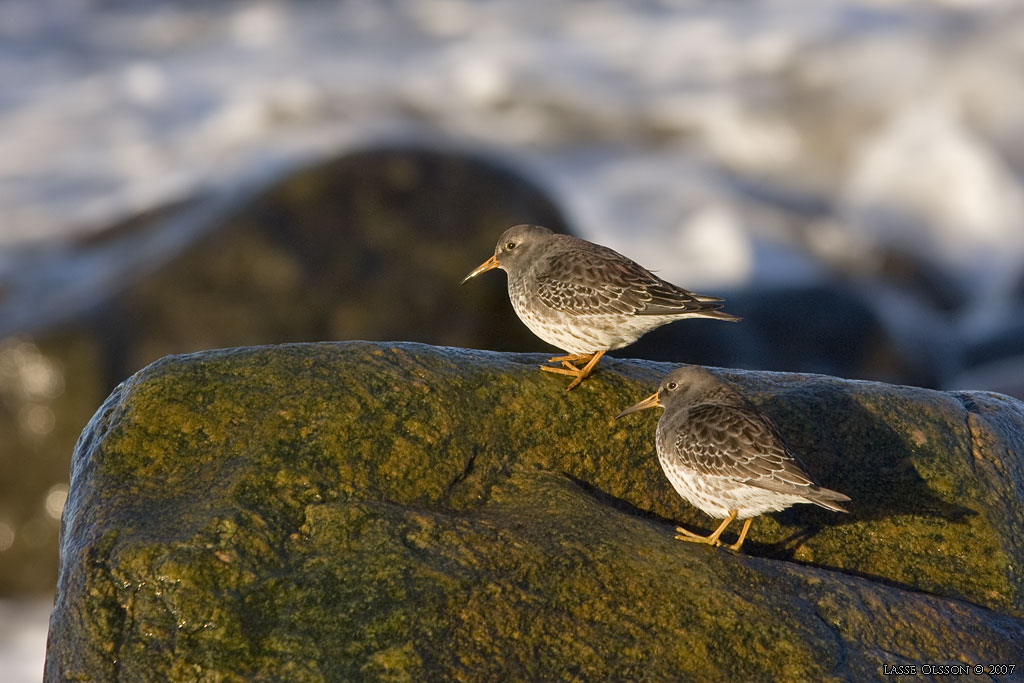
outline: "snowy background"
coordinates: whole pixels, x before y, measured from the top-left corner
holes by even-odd
[[[1023,329],[1024,289],[1024,8],[1020,2],[828,2],[824,0],[700,2],[511,2],[450,0],[362,2],[159,2],[104,0],[4,0],[0,12],[0,280],[22,278],[23,251],[99,230],[144,210],[199,196],[216,199],[240,187],[352,149],[400,139],[484,151],[511,164],[549,190],[583,236],[616,248],[689,288],[711,292],[840,278],[870,290],[893,334],[908,346],[939,338],[967,345]],[[10,681],[39,680],[46,610],[10,601],[0,608],[0,667]],[[995,388],[1024,376],[1023,352],[951,377],[947,385]],[[936,275],[958,304],[942,307],[886,269],[896,255]]]

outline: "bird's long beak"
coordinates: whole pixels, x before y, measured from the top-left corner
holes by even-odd
[[[464,284],[469,280],[486,271],[499,267],[496,256],[492,255],[489,259],[476,268],[465,277],[460,284]]]
[[[637,403],[621,411],[614,419],[618,419],[628,414],[655,407],[660,405],[658,393],[656,392]]]

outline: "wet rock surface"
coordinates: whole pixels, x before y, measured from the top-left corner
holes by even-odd
[[[612,415],[650,391],[670,365],[609,359],[576,391],[535,367],[542,357],[403,344],[350,342],[233,349],[164,358],[120,385],[94,417],[75,450],[71,490],[62,523],[61,574],[47,657],[47,680],[75,677],[162,680],[189,677],[288,680],[542,678],[690,678],[861,679],[877,676],[884,662],[1012,662],[1024,646],[1024,554],[1019,531],[1024,525],[1024,406],[998,394],[948,393],[809,375],[727,372],[776,422],[822,484],[852,496],[847,516],[801,506],[755,521],[743,555],[674,541],[673,523],[708,530],[713,522],[678,499],[660,472],[654,453],[654,414],[614,422]]]

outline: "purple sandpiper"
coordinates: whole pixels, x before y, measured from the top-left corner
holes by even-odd
[[[677,493],[683,498],[712,517],[725,520],[708,537],[695,534],[678,526],[676,539],[720,546],[719,536],[734,519],[745,520],[737,541],[729,549],[739,551],[754,517],[766,512],[782,510],[796,503],[812,503],[832,511],[847,512],[839,503],[851,500],[846,495],[816,485],[770,419],[758,410],[731,385],[700,366],[687,366],[672,371],[662,381],[657,392],[621,412],[617,417],[656,406],[665,408],[657,426],[656,445],[660,465]]]
[[[558,367],[542,366],[541,370],[572,376],[569,391],[586,378],[606,351],[626,347],[651,330],[678,319],[696,317],[735,321],[740,319],[721,310],[723,299],[693,293],[663,280],[630,259],[608,248],[571,236],[553,233],[545,227],[523,224],[507,229],[497,242],[494,255],[470,273],[462,282],[494,268],[501,268],[507,272],[509,297],[517,315],[531,331],[543,340],[566,351],[570,355],[551,357],[548,362],[561,363]]]

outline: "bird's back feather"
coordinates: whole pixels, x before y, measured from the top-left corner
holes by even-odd
[[[731,320],[739,318],[717,310],[724,304],[720,298],[695,294],[663,280],[630,259],[608,248],[571,237],[559,235],[545,257],[536,264],[529,276],[533,278],[536,295],[549,308],[572,315],[612,315],[697,316]]]
[[[849,500],[846,495],[817,486],[804,470],[795,454],[790,450],[772,422],[751,406],[736,404],[705,403],[691,407],[684,421],[678,425],[675,437],[670,446],[673,456],[684,466],[702,475],[732,479],[737,482],[782,494],[799,496],[828,509],[844,511],[838,502]]]

